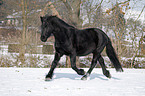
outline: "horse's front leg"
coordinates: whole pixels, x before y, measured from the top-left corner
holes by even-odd
[[[70,57],[71,65],[72,69],[76,71],[78,75],[84,75],[85,73],[86,72],[82,69],[78,69],[76,65],[76,55],[72,54],[74,55],[70,55]]]
[[[45,81],[50,81],[52,78],[54,69],[55,69],[59,61],[62,56],[61,54],[56,52],[55,55],[55,57],[53,61],[49,72],[46,76]]]
[[[98,55],[94,54],[93,53],[93,57],[90,68],[89,69],[85,75],[80,79],[83,80],[87,80],[87,78],[91,73],[95,66],[96,66],[97,60]]]

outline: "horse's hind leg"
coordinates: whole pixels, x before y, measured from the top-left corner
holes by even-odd
[[[100,58],[99,56],[98,60],[102,68],[103,73],[106,77],[111,78],[110,72],[107,70],[106,69],[106,68],[103,57],[100,55]]]
[[[104,41],[102,45],[100,45],[100,47],[96,49],[93,53],[93,57],[91,65],[88,71],[81,79],[82,80],[86,80],[88,76],[89,76],[96,65],[98,58],[102,55],[100,55],[103,50],[105,46]]]
[[[46,76],[45,81],[48,81],[52,79],[54,69],[55,69],[58,63],[58,62],[62,56],[61,54],[56,52],[55,55],[55,57],[53,61],[49,72]]]

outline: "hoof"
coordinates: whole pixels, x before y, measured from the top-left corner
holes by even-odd
[[[87,80],[87,77],[90,75],[88,74],[84,75],[81,79],[82,80]]]
[[[112,77],[110,73],[109,76],[106,78],[112,79],[110,78]]]
[[[123,72],[123,69],[121,68],[115,70],[118,72]]]
[[[111,77],[111,75],[109,71],[107,69],[106,72],[104,74],[106,77],[110,79]]]
[[[85,80],[83,81],[87,80],[87,77],[84,76],[80,79],[83,80]]]
[[[80,75],[85,75],[87,73],[83,70],[85,69],[80,69],[78,73]]]
[[[45,81],[51,81],[53,79],[51,78],[45,78]]]
[[[45,81],[51,81],[53,76],[53,74],[47,74],[45,78]]]

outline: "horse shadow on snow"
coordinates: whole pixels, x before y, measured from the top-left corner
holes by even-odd
[[[56,79],[67,78],[73,80],[81,80],[81,77],[83,76],[78,75],[74,73],[75,74],[71,73],[55,73],[54,78],[52,79]],[[88,79],[90,80],[97,79],[97,78],[103,80],[107,81],[110,79],[106,78],[103,74],[92,73],[89,77]],[[120,79],[115,77],[111,77],[111,79],[118,80],[122,80]]]

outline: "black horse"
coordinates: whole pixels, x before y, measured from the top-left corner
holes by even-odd
[[[68,24],[56,16],[43,16],[45,17],[40,17],[41,19],[42,24],[41,27],[41,41],[46,42],[48,37],[50,37],[52,33],[53,36],[54,34],[55,40],[55,57],[52,63],[51,68],[49,72],[46,76],[46,79],[44,80],[48,81],[52,79],[54,69],[55,69],[58,63],[58,62],[63,55],[66,55],[70,57],[71,65],[72,69],[76,71],[78,75],[82,75],[84,76],[80,79],[85,80],[90,75],[93,69],[96,65],[97,61],[99,61],[103,71],[103,73],[106,77],[111,78],[110,72],[107,69],[106,71],[106,67],[104,63],[104,59],[102,58],[101,53],[103,50],[105,46],[106,48],[106,52],[108,56],[113,64],[117,72],[118,71],[123,72],[123,70],[119,61],[113,48],[110,40],[108,36],[101,30],[97,28],[90,28],[82,30],[80,30]],[[92,53],[93,55],[93,57],[91,65],[87,73],[82,69],[78,69],[76,66],[76,56],[84,56],[89,54]]]

